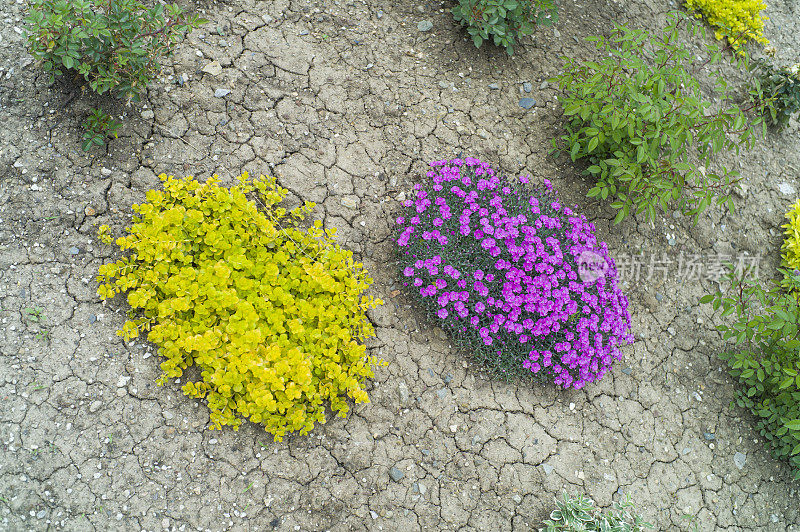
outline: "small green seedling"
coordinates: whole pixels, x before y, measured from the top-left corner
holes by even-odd
[[[107,139],[112,137],[117,139],[118,135],[118,130],[122,123],[116,120],[100,109],[93,109],[91,113],[86,119],[83,124],[84,131],[82,149],[88,151],[95,146],[103,147],[106,143]]]

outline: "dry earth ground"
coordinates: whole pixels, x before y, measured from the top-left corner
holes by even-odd
[[[474,49],[451,20],[448,3],[357,1],[197,1],[212,22],[191,34],[140,105],[113,107],[125,117],[121,135],[105,153],[85,154],[80,150],[80,124],[91,106],[114,103],[82,94],[65,106],[65,83],[50,85],[25,52],[20,30],[26,2],[6,0],[0,6],[0,465],[0,530],[528,530],[540,523],[562,490],[588,493],[603,507],[627,492],[659,530],[689,529],[683,514],[695,515],[700,530],[799,530],[800,497],[786,467],[769,457],[748,413],[728,407],[736,388],[715,356],[723,345],[698,297],[713,286],[708,279],[679,274],[678,258],[698,254],[707,268],[722,255],[761,254],[760,275],[768,278],[777,264],[782,214],[797,194],[800,163],[800,131],[796,122],[735,159],[748,183],[733,215],[705,215],[697,226],[670,212],[652,225],[631,220],[610,228],[611,210],[584,197],[589,185],[570,162],[548,156],[549,140],[560,128],[554,89],[541,82],[558,71],[561,55],[592,56],[582,37],[606,30],[614,19],[657,31],[670,5],[651,0],[563,2],[557,28],[540,28],[512,60],[494,48]],[[95,294],[95,269],[113,253],[94,239],[95,226],[107,222],[119,234],[129,219],[129,206],[158,184],[158,173],[235,176],[242,171],[276,174],[296,197],[318,202],[317,213],[360,256],[375,278],[373,293],[388,302],[372,314],[378,333],[371,350],[390,364],[378,370],[371,391],[372,403],[305,436],[276,443],[252,424],[237,432],[206,430],[207,410],[181,394],[179,383],[157,388],[158,358],[146,342],[124,343],[114,334],[124,320],[124,304],[102,305]],[[392,264],[392,222],[399,200],[424,173],[426,162],[462,153],[489,161],[506,171],[549,178],[592,219],[617,258],[641,252],[642,276],[627,282],[636,341],[612,375],[580,392],[488,381],[397,295]],[[800,56],[800,5],[794,0],[769,0],[767,34],[785,63]],[[538,102],[528,111],[517,105],[522,96]],[[675,262],[663,269],[649,267],[664,257]],[[219,61],[219,72],[201,72],[211,61]],[[418,31],[420,21],[432,21],[431,31]]]

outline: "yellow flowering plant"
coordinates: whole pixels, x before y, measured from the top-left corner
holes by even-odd
[[[789,222],[783,225],[785,238],[782,247],[782,257],[784,267],[790,270],[800,270],[800,199],[798,199],[791,209],[784,215]]]
[[[364,386],[376,361],[367,357],[362,341],[375,333],[364,312],[383,301],[362,295],[372,282],[361,264],[353,260],[351,251],[340,248],[332,241],[336,229],[322,230],[320,220],[304,230],[297,226],[315,206],[309,202],[291,211],[276,206],[288,193],[270,176],[253,180],[245,173],[239,179],[239,184],[228,188],[219,185],[217,175],[201,184],[191,176],[179,179],[161,174],[164,190],[148,190],[145,203],[132,206],[136,214],[127,236],[116,238],[116,245],[129,255],[99,268],[98,293],[104,300],[126,291],[131,311],[119,334],[130,340],[144,333],[166,359],[161,365],[160,385],[168,379],[185,377],[184,394],[207,401],[213,429],[228,425],[238,430],[243,418],[262,425],[278,442],[289,432],[307,433],[318,423],[324,423],[326,405],[343,418],[348,411],[347,397],[360,404],[370,401]],[[98,231],[102,241],[113,242],[106,225]]]
[[[715,35],[718,40],[727,39],[734,50],[741,53],[741,48],[746,41],[753,40],[765,45],[770,42],[763,36],[764,22],[768,19],[760,14],[766,7],[763,0],[686,0],[685,5],[692,11],[696,12],[695,17],[700,18],[705,17],[709,24],[715,27]]]

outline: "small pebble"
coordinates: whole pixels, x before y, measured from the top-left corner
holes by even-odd
[[[500,88],[500,86],[496,83],[490,83],[487,87],[491,90],[499,90]]]
[[[526,97],[525,98],[521,98],[519,101],[519,106],[525,109],[530,109],[535,106],[536,102],[536,100],[532,98]]]
[[[69,253],[72,255],[77,255],[80,253],[80,249],[74,246],[69,248]]]
[[[405,475],[401,470],[396,467],[392,467],[389,472],[389,475],[392,480],[396,482],[399,482]]]
[[[522,86],[524,92],[529,93],[532,91],[532,84],[529,82],[524,82]]]
[[[432,22],[428,20],[423,20],[425,21],[420,21],[417,25],[418,30],[421,32],[426,32],[432,29],[433,28],[433,24]]]
[[[228,95],[231,91],[228,89],[219,88],[215,90],[214,95],[214,96],[218,98],[222,98]]]
[[[745,465],[747,456],[744,453],[740,452],[736,452],[734,456],[734,463],[736,467],[740,470],[742,470]]]

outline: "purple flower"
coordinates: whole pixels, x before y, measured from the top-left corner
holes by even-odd
[[[404,202],[405,213],[397,218],[403,277],[412,278],[422,303],[449,325],[448,330],[466,340],[476,342],[476,348],[491,345],[498,361],[511,357],[519,363],[518,371],[544,374],[559,386],[578,389],[601,378],[622,355],[621,346],[631,342],[628,302],[617,286],[616,267],[606,245],[594,235],[595,227],[573,209],[565,208],[548,181],[533,194],[524,186],[534,186],[525,175],[514,181],[506,179],[477,159],[432,162],[428,183],[414,186],[413,201]],[[578,258],[587,251],[602,256],[609,268],[601,277],[585,283]],[[505,373],[510,365],[493,361],[494,355],[485,359],[490,368]]]

